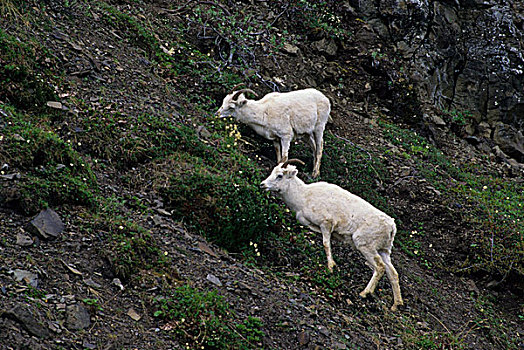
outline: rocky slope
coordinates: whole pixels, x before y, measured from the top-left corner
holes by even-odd
[[[328,2],[322,5],[306,1],[275,2],[69,1],[10,1],[2,3],[1,45],[2,91],[0,98],[0,160],[3,165],[0,196],[0,349],[190,349],[205,348],[344,349],[435,349],[439,348],[502,349],[523,347],[522,252],[517,250],[522,241],[522,170],[518,150],[521,125],[518,66],[523,61],[510,47],[521,47],[522,25],[518,1],[476,7],[474,1]],[[256,185],[274,163],[272,146],[248,130],[212,118],[224,94],[239,80],[260,93],[313,86],[325,92],[333,103],[333,123],[328,126],[322,179],[339,183],[395,216],[400,228],[393,256],[399,271],[406,308],[394,314],[388,310],[392,298],[388,282],[382,280],[375,298],[361,300],[358,296],[370,275],[360,256],[348,247],[334,245],[338,269],[333,276],[326,273],[320,238],[299,227],[280,201],[259,195]],[[266,226],[253,232],[246,226],[232,229],[239,244],[231,247],[216,237],[229,228],[221,218],[244,214],[236,199],[253,208],[244,218],[271,216]],[[481,46],[481,38],[506,31],[508,49],[502,49],[493,41]],[[290,151],[310,161],[308,154],[299,141]],[[515,144],[494,148],[504,131]],[[463,121],[452,110],[469,110],[473,118]],[[492,90],[504,90],[508,97],[499,105]],[[508,66],[495,66],[494,46]],[[214,186],[246,192],[213,192]],[[216,204],[230,197],[227,210]],[[478,28],[467,25],[473,17]],[[301,175],[308,180],[309,167]]]

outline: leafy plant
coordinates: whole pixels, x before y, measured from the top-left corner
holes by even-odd
[[[90,306],[94,308],[99,311],[103,311],[103,308],[99,303],[98,299],[94,298],[96,299],[89,298],[85,298],[81,300],[85,303],[85,304]]]
[[[260,238],[273,230],[272,211],[267,195],[262,194],[258,187],[239,176],[218,174],[209,169],[202,168],[194,170],[186,174],[178,174],[171,179],[170,187],[163,191],[168,203],[174,208],[177,217],[181,218],[207,237],[228,250],[237,252],[247,248],[250,242],[258,242]]]
[[[220,349],[253,349],[261,347],[261,340],[264,335],[261,319],[250,317],[240,323],[234,321],[235,315],[226,301],[214,291],[202,292],[188,285],[183,285],[172,290],[168,296],[154,299],[155,310],[153,316],[165,321],[174,326],[173,331],[187,342],[188,349],[190,344],[195,348]]]

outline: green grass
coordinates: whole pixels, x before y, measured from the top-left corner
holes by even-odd
[[[57,99],[51,83],[41,72],[47,70],[53,61],[45,48],[35,40],[28,39],[24,40],[20,40],[16,37],[11,35],[0,29],[0,100],[23,109],[42,109],[48,101]]]
[[[223,67],[219,67],[220,63],[216,62],[209,52],[205,52],[191,43],[187,38],[187,27],[181,23],[178,27],[168,27],[162,21],[154,22],[155,28],[151,28],[152,23],[146,23],[137,19],[133,9],[126,9],[126,12],[105,2],[97,2],[103,12],[104,18],[109,24],[117,26],[127,38],[131,40],[144,49],[147,54],[147,58],[156,64],[159,74],[177,90],[182,92],[191,103],[197,103],[203,106],[211,107],[216,104],[213,97],[222,95],[224,88],[229,88],[241,82],[239,75]],[[197,4],[191,13],[192,17],[203,5]],[[225,20],[229,23],[230,19]]]
[[[279,212],[275,210],[269,199],[268,195],[259,189],[258,184],[263,180],[263,175],[255,162],[232,147],[234,140],[227,140],[218,150],[199,141],[195,136],[188,138],[192,133],[186,133],[186,138],[180,138],[180,152],[175,157],[178,161],[178,165],[170,179],[168,187],[161,189],[162,196],[169,207],[174,209],[175,217],[182,220],[194,230],[200,233],[228,250],[237,252],[247,249],[250,242],[258,242],[270,232],[278,232],[278,228],[275,223],[279,216]],[[190,146],[194,142],[198,146]]]
[[[89,164],[80,153],[76,151],[71,143],[64,140],[54,132],[46,115],[30,115],[19,112],[13,107],[0,104],[0,108],[5,114],[5,121],[6,125],[3,129],[2,142],[0,142],[0,162],[8,164],[12,172],[22,172],[20,179],[13,183],[16,192],[6,196],[11,198],[15,207],[27,214],[34,213],[43,208],[70,203],[90,206],[94,205],[94,197],[97,192],[96,180]]]
[[[171,290],[169,294],[164,297],[158,297],[153,301],[155,309],[153,315],[164,322],[168,322],[173,328],[173,332],[185,342],[185,348],[190,349],[202,348],[207,349],[257,349],[262,348],[262,338],[264,334],[262,328],[263,324],[259,318],[249,316],[241,322],[237,321],[238,317],[231,309],[230,305],[219,295],[215,291],[203,292],[188,285],[183,285]]]

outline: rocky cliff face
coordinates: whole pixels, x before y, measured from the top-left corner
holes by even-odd
[[[469,111],[472,117],[466,130],[469,134],[492,140],[507,154],[524,163],[522,128],[524,123],[524,2],[514,0],[353,0],[352,6],[372,27],[375,33],[388,44],[405,60],[404,64],[422,102],[443,110]]]

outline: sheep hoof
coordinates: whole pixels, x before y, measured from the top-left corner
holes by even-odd
[[[403,305],[404,304],[395,304],[391,307],[391,311],[393,312],[398,311],[399,307]]]
[[[364,299],[367,298],[368,294],[369,296],[369,292],[364,291],[360,293],[359,292],[359,296]]]
[[[401,307],[404,305],[403,301],[398,302],[400,303],[394,303],[392,307],[391,306],[391,311],[393,311],[393,312],[398,310],[400,306]]]

